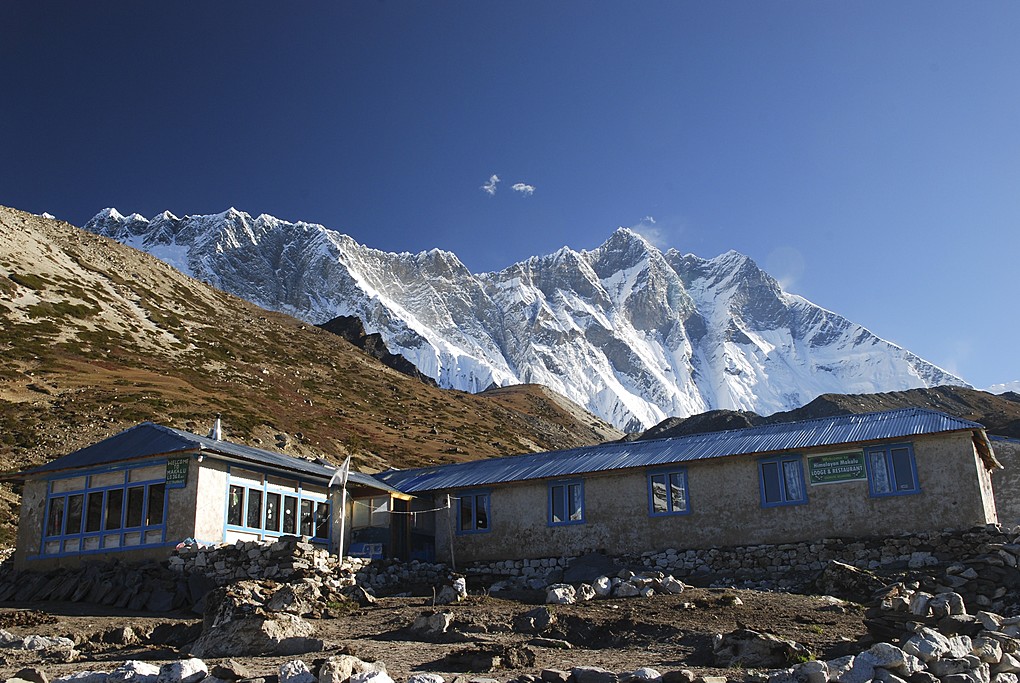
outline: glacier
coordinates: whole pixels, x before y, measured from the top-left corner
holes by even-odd
[[[661,251],[632,230],[619,228],[597,249],[582,252],[565,247],[552,254],[533,257],[497,272],[472,274],[452,252],[388,253],[365,246],[344,234],[313,223],[285,221],[265,214],[254,217],[233,208],[219,214],[178,217],[167,211],[152,219],[105,208],[86,224],[85,229],[147,252],[188,274],[261,306],[319,325],[339,316],[358,316],[368,333],[379,333],[392,353],[401,354],[442,387],[472,392],[518,383],[537,383],[549,387],[627,432],[643,430],[671,416],[683,417],[713,409],[749,410],[764,414],[796,408],[824,393],[872,393],[967,382],[835,313],[788,292],[749,258],[733,250],[709,260],[675,250]]]

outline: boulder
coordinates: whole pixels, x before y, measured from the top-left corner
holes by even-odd
[[[243,581],[209,593],[206,598],[207,608],[203,621],[202,633],[191,647],[191,654],[198,657],[215,658],[254,655],[294,655],[323,650],[322,640],[311,638],[315,630],[309,622],[292,613],[267,611],[263,606],[277,592],[271,583]]]
[[[320,651],[325,647],[323,641],[312,637],[314,629],[310,623],[300,617],[287,613],[267,613],[263,612],[215,623],[212,627],[204,631],[191,648],[191,654],[200,657],[213,658],[254,655],[292,655]]]
[[[590,583],[595,591],[597,597],[608,597],[611,593],[613,587],[611,579],[606,576],[600,576]]]
[[[546,630],[556,623],[556,617],[549,609],[543,606],[534,609],[517,616],[513,620],[513,626],[516,632],[540,633]]]
[[[205,678],[208,674],[208,668],[202,660],[197,658],[190,658],[162,664],[156,679],[156,683],[197,683]]]
[[[349,683],[394,683],[393,679],[384,671],[369,671],[371,672],[356,673],[351,676]]]
[[[124,662],[113,671],[109,675],[107,679],[108,683],[156,683],[161,670],[160,667],[145,662],[134,660],[129,660]]]
[[[412,624],[410,630],[420,635],[434,637],[446,633],[451,625],[453,620],[453,614],[449,612],[438,612],[436,613],[427,613],[419,615]]]
[[[571,668],[572,677],[576,683],[618,683],[619,679],[616,673],[600,667],[590,666],[580,666]]]
[[[377,672],[386,673],[386,666],[381,662],[366,662],[352,655],[340,654],[329,658],[321,667],[319,672],[318,683],[346,683],[353,675]]]
[[[576,600],[576,591],[574,587],[568,584],[553,584],[547,588],[546,604],[573,604]]]
[[[435,673],[414,673],[407,679],[407,683],[446,683],[444,677]]]
[[[278,683],[316,683],[316,678],[304,661],[299,659],[286,662],[279,666],[278,675]]]
[[[744,628],[740,628],[728,634],[717,634],[714,639],[713,650],[716,665],[722,667],[781,668],[806,659],[809,655],[807,649],[801,644],[772,635]]]

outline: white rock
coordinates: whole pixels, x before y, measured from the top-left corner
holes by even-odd
[[[683,583],[672,576],[666,576],[660,583],[663,590],[670,594],[678,594],[682,593],[685,587]]]
[[[628,582],[621,582],[615,589],[613,593],[615,597],[625,598],[626,597],[637,597],[640,593],[640,589]]]
[[[157,683],[197,683],[205,678],[208,674],[208,670],[202,659],[190,658],[167,663],[162,666],[157,677]]]
[[[643,667],[632,672],[631,676],[635,679],[643,681],[650,681],[655,682],[661,680],[662,674],[658,671],[652,668],[647,667]]]
[[[576,602],[576,591],[573,586],[566,584],[555,584],[547,588],[546,604],[572,604]]]
[[[145,662],[134,660],[127,660],[109,674],[108,683],[154,683],[157,679],[160,672],[160,667]]]
[[[445,683],[444,677],[438,674],[432,673],[417,673],[412,675],[408,678],[407,683]]]
[[[912,637],[904,644],[902,649],[906,652],[917,657],[926,662],[930,662],[943,656],[950,651],[949,639],[936,631],[922,627],[916,635]]]
[[[279,667],[278,677],[279,683],[316,683],[316,679],[304,661],[297,659],[283,663]]]
[[[371,672],[387,672],[384,663],[380,661],[369,663],[351,655],[336,655],[328,659],[322,666],[319,673],[319,683],[346,683],[353,675]]]
[[[356,673],[351,676],[350,683],[394,683],[393,679],[384,671],[376,671],[374,672]]]
[[[73,674],[52,679],[51,683],[107,683],[109,675],[109,673],[104,671],[84,671]]]
[[[829,668],[826,662],[817,660],[813,660],[804,663],[795,668],[795,674],[797,678],[804,681],[804,683],[827,683],[829,679]]]
[[[924,617],[928,615],[930,611],[929,604],[934,596],[928,593],[921,591],[915,591],[910,599],[909,610],[913,615]]]
[[[595,598],[597,594],[594,588],[588,584],[582,583],[577,587],[576,596],[577,600],[582,601],[589,601]]]
[[[611,594],[612,588],[612,581],[607,577],[603,576],[597,578],[592,584],[597,596],[600,597],[607,597]]]

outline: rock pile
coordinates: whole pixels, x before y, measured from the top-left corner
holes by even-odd
[[[679,594],[687,587],[675,577],[658,572],[644,572],[637,574],[628,570],[621,570],[615,577],[599,576],[590,583],[581,583],[576,585],[561,583],[547,586],[546,604],[567,604],[601,598],[651,597],[656,594]]]
[[[273,579],[279,581],[290,581],[311,576],[333,576],[347,586],[359,585],[369,591],[404,590],[416,586],[432,587],[451,579],[450,570],[444,565],[413,561],[406,563],[390,560],[374,560],[367,558],[345,557],[343,561],[323,548],[296,536],[285,536],[274,542],[239,541],[235,543],[215,546],[203,546],[197,543],[185,545],[175,550],[169,559],[169,567],[179,574],[204,576],[220,587],[236,580],[255,579]]]

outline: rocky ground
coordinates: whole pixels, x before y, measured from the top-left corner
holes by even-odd
[[[504,681],[526,674],[538,675],[545,668],[570,670],[574,666],[598,666],[618,673],[649,666],[662,672],[687,668],[701,674],[727,673],[714,667],[712,637],[742,627],[775,634],[806,646],[814,657],[828,659],[863,650],[868,644],[863,607],[825,597],[729,589],[689,588],[679,595],[658,595],[648,598],[607,599],[569,605],[548,605],[555,622],[540,632],[521,626],[521,616],[541,605],[545,594],[518,595],[515,600],[474,593],[458,604],[432,608],[420,597],[381,598],[374,606],[356,607],[344,602],[326,618],[311,619],[317,637],[327,642],[327,650],[298,656],[310,666],[337,653],[353,654],[366,661],[381,660],[398,683],[416,672],[436,672],[450,680],[459,675],[489,677]],[[185,655],[174,643],[196,637],[202,620],[190,612],[161,616],[67,603],[13,604],[0,609],[0,628],[17,635],[63,636],[75,640],[80,655],[72,662],[40,662],[37,654],[14,650],[0,650],[0,677],[9,678],[27,665],[35,666],[51,678],[87,670],[112,670],[125,660],[143,660],[158,665]],[[234,657],[254,677],[276,676],[280,665],[295,656]],[[447,633],[430,636],[413,632],[410,627],[420,615],[451,612],[453,621]],[[503,663],[490,670],[491,653],[502,654]],[[210,667],[225,660],[204,658]]]

